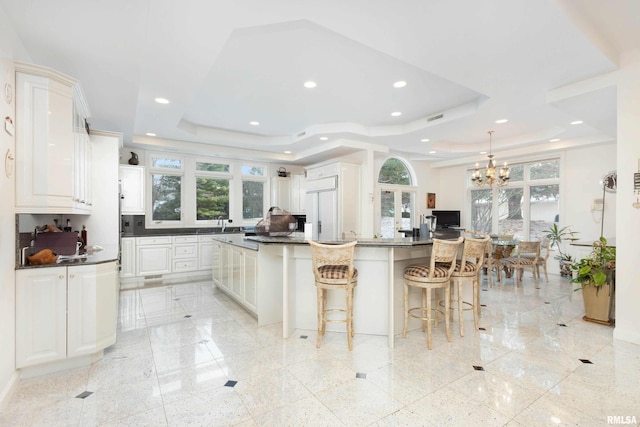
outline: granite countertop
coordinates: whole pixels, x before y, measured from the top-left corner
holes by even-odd
[[[597,238],[593,240],[586,240],[574,241],[570,243],[570,245],[575,246],[585,246],[592,247],[594,242],[599,240],[599,238]],[[612,238],[607,238],[607,246],[614,247],[615,249],[616,245],[616,238],[614,237]]]
[[[92,265],[110,262],[118,261],[117,248],[104,248],[103,250],[86,256],[86,258],[82,258],[71,260],[67,260],[55,263],[42,265],[18,265],[15,270],[20,270],[42,268],[62,267],[66,266],[87,265]]]
[[[220,235],[219,237],[215,237],[212,239],[218,241],[240,247],[251,250],[258,251],[259,247],[259,243],[258,242],[247,240],[250,238],[243,235]]]
[[[411,247],[421,245],[429,245],[433,243],[431,239],[415,239],[408,237],[406,238],[368,238],[328,240],[318,240],[319,243],[330,244],[339,244],[346,243],[357,240],[357,246],[376,247]],[[265,244],[308,244],[304,237],[294,236],[251,236],[243,238],[245,240]]]

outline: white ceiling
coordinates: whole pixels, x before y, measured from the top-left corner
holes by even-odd
[[[464,0],[364,0],[308,2],[299,0],[211,2],[192,0],[55,0],[0,0],[0,5],[30,56],[27,60],[54,68],[80,80],[92,111],[91,128],[123,132],[126,145],[165,147],[171,145],[214,155],[235,155],[303,164],[362,149],[397,152],[412,158],[431,160],[441,165],[485,158],[477,152],[488,149],[488,130],[495,130],[493,148],[499,157],[616,140],[615,73],[621,52],[640,48],[640,2],[633,0],[494,0],[490,1]],[[407,86],[398,90],[391,86],[397,80],[407,80]],[[160,96],[172,101],[167,105],[156,104],[153,99]],[[308,79],[318,83],[313,90],[302,86]],[[494,124],[494,120],[508,118],[505,124]],[[389,115],[396,110],[403,113],[398,118]],[[582,125],[568,124],[581,119]]]

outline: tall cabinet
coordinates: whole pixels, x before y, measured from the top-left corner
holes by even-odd
[[[91,194],[91,143],[85,124],[85,118],[90,115],[79,83],[70,77],[49,68],[24,63],[16,62],[16,154],[16,213],[42,213],[85,214],[90,213],[92,208]]]

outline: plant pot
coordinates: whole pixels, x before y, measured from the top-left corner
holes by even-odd
[[[588,285],[582,288],[585,312],[584,320],[590,321],[607,325],[613,325],[615,316],[614,313],[614,295],[612,285],[607,283],[599,287]]]
[[[572,271],[571,266],[572,268],[573,262],[571,261],[563,260],[559,260],[559,268],[561,276],[572,276]]]

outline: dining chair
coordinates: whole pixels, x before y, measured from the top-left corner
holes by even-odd
[[[409,316],[422,320],[422,330],[427,332],[428,349],[432,349],[432,323],[434,319],[437,327],[437,309],[435,319],[432,318],[432,290],[444,289],[444,307],[445,327],[447,340],[451,341],[449,321],[450,299],[450,278],[455,268],[458,249],[464,238],[460,237],[456,240],[433,239],[433,243],[429,264],[409,265],[404,270],[404,319],[403,338],[406,338],[407,329]],[[409,308],[409,287],[422,289],[422,306]]]
[[[538,277],[540,277],[540,267],[542,266],[544,271],[545,277],[545,281],[548,282],[547,262],[550,254],[550,238],[542,238],[540,246],[540,256],[537,262],[536,267]],[[532,255],[527,255],[530,256]]]
[[[497,252],[497,247],[493,245],[490,240],[486,243],[485,256],[483,262],[483,269],[486,269],[489,285],[491,289],[493,286],[493,272],[495,268],[498,283],[501,281],[501,270],[502,266],[500,262],[501,255]]]
[[[456,266],[451,275],[450,282],[451,286],[450,295],[450,303],[453,304],[453,295],[457,291],[457,305],[460,336],[464,336],[464,332],[463,311],[472,309],[475,329],[479,329],[480,301],[480,292],[479,277],[484,264],[485,252],[490,239],[488,234],[476,232],[469,232],[473,237],[465,237],[461,257],[456,262]],[[473,294],[472,301],[463,301],[462,297],[463,287],[464,283],[471,283]]]
[[[327,322],[346,323],[348,346],[350,351],[353,347],[353,308],[354,290],[357,284],[358,272],[354,267],[354,254],[357,241],[335,245],[318,243],[314,241],[308,241],[311,248],[313,273],[317,290],[317,304],[318,330],[316,347],[319,348],[325,331]],[[327,290],[346,290],[346,308],[327,308]],[[327,319],[327,312],[345,312],[345,317],[341,319]]]
[[[540,258],[540,241],[519,241],[516,247],[516,254],[506,258],[501,259],[500,263],[504,266],[511,268],[514,272],[516,276],[516,286],[519,287],[522,280],[524,269],[531,269],[535,283],[538,284],[537,265]]]

